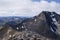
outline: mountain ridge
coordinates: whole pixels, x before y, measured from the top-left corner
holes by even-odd
[[[59,23],[60,23],[60,19],[59,18],[60,18],[60,15],[56,14],[55,12],[43,11],[41,13],[31,18],[27,18],[21,21],[22,21],[14,25],[13,25],[14,23],[12,24],[13,23],[9,24],[10,22],[5,23],[5,25],[4,25],[5,27],[2,28],[4,31],[7,26],[7,29],[6,32],[3,34],[8,35],[7,37],[7,39],[5,38],[7,36],[3,37],[3,39],[5,38],[6,40],[8,40],[8,38],[12,40],[14,40],[13,36],[12,39],[11,39],[11,37],[8,37],[9,35],[11,36],[10,33],[12,34],[12,36],[15,34],[15,38],[17,34],[16,33],[19,33],[18,35],[20,35],[21,32],[25,33],[23,31],[26,31],[27,30],[29,32],[32,31],[32,33],[34,32],[37,33],[39,35],[43,36],[41,40],[43,40],[45,36],[45,39],[47,40],[47,37],[49,40],[60,40],[59,38],[60,38],[59,36],[60,35],[59,31],[60,32],[59,28],[60,29],[60,26],[59,26],[56,23],[54,18],[56,18],[57,20],[56,19],[57,23],[60,25]],[[15,40],[21,40],[17,37],[18,39]],[[52,23],[54,24],[52,25]],[[52,19],[51,16],[52,16]],[[52,13],[52,15],[51,14]],[[53,14],[55,14],[53,15]],[[46,17],[46,16],[48,16]],[[47,18],[47,17],[49,17]],[[51,28],[53,28],[51,29]],[[11,30],[9,31],[9,30]],[[11,31],[13,31],[11,32]],[[0,34],[1,35],[1,33]],[[23,37],[24,38],[24,36]],[[15,22],[15,21],[14,21]],[[56,24],[56,25],[55,24]],[[13,26],[12,25],[13,25]],[[57,25],[57,26],[56,25]],[[15,27],[15,28],[14,27]],[[3,28],[4,28],[4,29]],[[0,29],[1,30],[1,29]],[[14,32],[14,33],[13,33]],[[5,34],[6,33],[6,34]],[[12,33],[13,33],[13,34]],[[21,34],[22,35],[22,34]],[[32,35],[32,34],[31,34]],[[2,40],[2,39],[1,40]]]

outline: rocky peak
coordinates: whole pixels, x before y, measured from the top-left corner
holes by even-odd
[[[34,38],[34,37],[31,37],[29,36],[29,37],[26,37],[26,35],[28,35],[28,34],[30,35],[34,35],[34,32],[35,34],[39,34],[37,36],[39,36],[39,37],[42,36],[42,39],[41,40],[44,40],[45,37],[46,40],[51,39],[51,40],[56,40],[59,39],[58,35],[57,34],[60,34],[60,24],[59,23],[60,23],[60,15],[57,14],[58,13],[46,11],[41,12],[41,13],[31,18],[27,18],[23,20],[24,20],[17,24],[17,23],[13,22],[13,24],[12,24],[12,22],[5,23],[5,25],[4,25],[5,27],[4,27],[1,30],[3,29],[5,31],[6,30],[6,32],[4,32],[2,31],[0,32],[0,36],[1,34],[3,35],[1,39],[2,40],[3,37],[3,40],[20,40],[20,39],[23,40],[24,39],[24,40],[28,38],[29,39],[29,38]],[[6,28],[6,27],[8,27]],[[7,35],[5,36],[5,35]],[[37,39],[35,38],[35,39]],[[47,39],[47,38],[49,38]],[[14,25],[13,25],[14,24]],[[2,33],[3,33],[3,34]],[[30,33],[30,34],[29,34]],[[3,34],[4,34],[4,35]],[[25,38],[25,39],[24,38]]]

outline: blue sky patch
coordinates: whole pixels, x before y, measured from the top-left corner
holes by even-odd
[[[50,2],[52,1],[56,1],[54,2],[60,3],[60,0],[44,0]],[[31,0],[34,2],[40,2],[42,0]]]
[[[45,0],[49,2],[54,1],[58,3],[60,3],[60,0]]]
[[[31,0],[34,2],[40,2],[40,0]]]

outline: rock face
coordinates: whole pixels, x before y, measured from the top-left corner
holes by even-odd
[[[60,38],[59,34],[60,36],[60,15],[56,14],[58,13],[52,12],[44,11],[42,12],[38,15],[35,16],[31,18],[27,18],[21,22],[17,24],[14,22],[12,25],[12,22],[9,22],[5,23],[4,27],[0,29],[0,40],[60,40],[59,38]],[[16,25],[13,25],[14,24]]]

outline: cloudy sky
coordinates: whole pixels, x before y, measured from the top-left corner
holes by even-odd
[[[0,16],[33,16],[37,15],[42,11],[54,11],[58,13],[59,15],[60,13],[60,0],[0,0]]]

